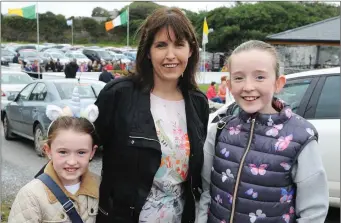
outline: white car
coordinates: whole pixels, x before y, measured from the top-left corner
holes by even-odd
[[[80,51],[71,51],[66,53],[65,52],[65,57],[67,57],[71,62],[74,58],[75,59],[77,60],[77,64],[80,65],[82,63],[84,63],[89,64],[87,63],[91,60],[89,59]]]
[[[107,51],[113,56],[113,60],[114,62],[117,61],[121,60],[121,62],[127,64],[131,62],[132,61],[128,59],[125,55],[117,53],[111,51]]]
[[[318,142],[322,157],[323,164],[327,174],[329,190],[329,202],[331,207],[340,207],[340,67],[315,70],[286,75],[287,82],[282,91],[277,96],[287,102],[295,113],[305,118],[315,126],[319,134]],[[239,109],[235,103],[230,102],[219,109],[210,115],[209,123],[218,121],[220,117],[226,115],[226,110],[230,114],[237,114]]]
[[[43,57],[50,59],[51,59],[55,62],[56,62],[58,58],[59,60],[61,64],[61,65],[65,65],[69,63],[71,61],[66,57],[65,57],[63,53],[48,51],[49,52],[44,52]]]
[[[2,69],[1,72],[1,112],[8,103],[8,96],[19,93],[26,85],[34,81],[33,80],[27,73],[25,73],[20,71],[6,70]]]

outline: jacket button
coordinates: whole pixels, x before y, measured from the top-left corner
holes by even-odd
[[[60,218],[63,219],[64,219],[65,215],[62,213],[61,215],[60,213]]]
[[[90,211],[92,214],[94,211],[94,209],[92,207]]]
[[[134,140],[131,140],[131,144],[134,144]]]

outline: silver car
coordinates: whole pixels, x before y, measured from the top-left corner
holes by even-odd
[[[78,81],[77,79],[41,79],[29,84],[18,94],[9,97],[8,100],[13,100],[6,106],[4,111],[1,116],[2,123],[3,121],[5,140],[11,140],[16,136],[20,136],[34,141],[35,149],[38,155],[43,156],[42,145],[42,140],[45,139],[48,127],[51,122],[46,115],[46,106],[49,104],[53,104],[62,108],[71,105],[71,100],[73,89],[77,85],[79,90],[81,107],[84,108],[95,101],[100,91],[106,84],[102,82],[93,80],[82,80]]]
[[[8,99],[7,99],[9,95],[17,94],[28,84],[34,81],[33,80],[27,73],[26,73],[18,71],[8,70],[2,69],[1,72],[1,112],[5,106],[9,103]]]

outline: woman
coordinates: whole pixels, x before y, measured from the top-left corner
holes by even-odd
[[[225,103],[226,97],[226,76],[222,76],[221,79],[221,83],[218,88],[218,95],[223,103]]]
[[[195,199],[200,199],[201,185],[200,173],[203,162],[203,146],[206,136],[209,111],[207,97],[198,89],[195,79],[196,71],[199,59],[199,50],[197,38],[193,27],[182,11],[176,8],[168,8],[164,7],[155,11],[148,17],[139,30],[141,35],[136,60],[135,73],[129,76],[116,79],[105,86],[95,103],[99,109],[99,116],[95,123],[96,129],[101,139],[103,147],[103,160],[102,179],[100,190],[99,212],[97,216],[97,222],[131,223],[136,222],[195,222]]]

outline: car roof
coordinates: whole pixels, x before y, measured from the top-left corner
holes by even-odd
[[[77,83],[78,81],[79,80],[75,78],[73,79],[69,78],[67,79],[37,79],[33,81],[37,82],[54,83],[66,83],[64,82],[73,83]],[[81,78],[80,83],[102,83],[106,84],[105,83],[97,80],[86,80],[82,79]]]
[[[299,77],[313,76],[318,75],[325,75],[338,73],[339,75],[340,71],[340,67],[332,67],[334,68],[330,68],[320,69],[312,70],[296,73],[286,75],[286,78],[289,79]]]
[[[25,75],[29,75],[26,73],[21,71],[9,70],[2,69],[1,72],[1,74],[14,74]]]

